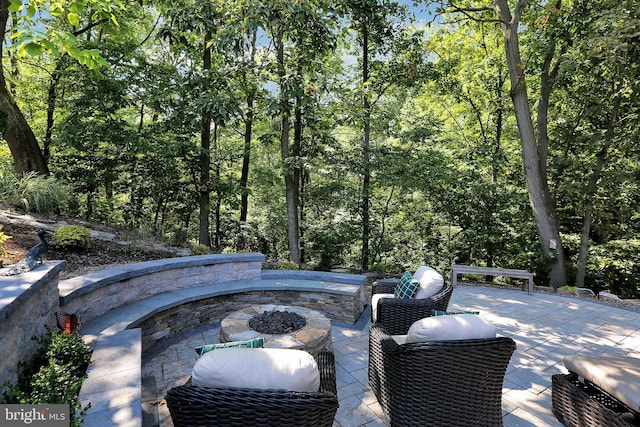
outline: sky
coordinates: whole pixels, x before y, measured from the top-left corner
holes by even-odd
[[[416,2],[412,0],[399,0],[399,4],[406,4],[409,8],[409,10],[415,14],[419,20],[419,24],[422,24],[426,26],[429,21],[433,19],[433,10],[436,8],[433,5],[428,7],[424,2]],[[416,7],[415,3],[419,3]]]

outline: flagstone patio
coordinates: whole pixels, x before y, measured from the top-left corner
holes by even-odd
[[[518,345],[507,370],[503,388],[503,403],[504,423],[505,427],[526,426],[561,426],[551,413],[551,375],[565,371],[562,362],[563,355],[578,353],[593,354],[605,353],[637,355],[640,349],[640,312],[587,300],[537,292],[529,295],[521,290],[474,286],[459,286],[454,289],[449,310],[478,310],[482,316],[496,323],[499,335],[512,337]],[[378,403],[367,385],[368,339],[368,309],[355,326],[332,322],[332,337],[336,362],[338,395],[340,404],[333,427],[375,427],[388,425]],[[187,380],[197,357],[193,347],[218,341],[218,327],[213,325],[205,330],[201,329],[184,337],[163,351],[143,359],[143,427],[169,427],[173,424],[163,398],[168,389]]]

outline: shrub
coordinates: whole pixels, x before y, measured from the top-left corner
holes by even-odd
[[[595,289],[596,275],[600,271],[603,275],[603,290],[607,290],[617,295],[621,298],[640,298],[640,239],[622,240],[610,241],[602,245],[591,247],[587,270],[587,277],[584,282]]]
[[[28,173],[21,177],[15,175],[14,171],[7,167],[2,167],[0,170],[0,203],[17,207],[22,209],[27,212],[31,211],[43,214],[49,214],[58,213],[66,201],[68,192],[66,186],[55,179],[51,177],[46,177],[33,172]]]
[[[7,255],[5,250],[4,243],[9,239],[12,237],[5,234],[1,231],[2,230],[2,226],[0,226],[0,253],[0,257],[3,257]]]
[[[54,233],[52,237],[52,242],[54,246],[66,249],[85,249],[89,246],[90,230],[84,227],[76,226],[63,226]]]
[[[281,270],[298,270],[299,268],[297,264],[291,261],[283,261],[280,267]]]
[[[209,253],[209,248],[205,245],[200,244],[196,244],[191,247],[192,256],[193,255],[205,255]]]
[[[21,373],[17,385],[5,384],[9,391],[5,394],[4,398],[7,403],[32,404],[70,404],[71,426],[80,426],[82,420],[76,415],[79,411],[81,416],[88,407],[82,408],[78,398],[79,391],[86,376],[86,370],[89,364],[91,356],[91,349],[84,343],[81,334],[54,333],[49,330],[48,334],[39,338],[35,338],[40,344],[32,359]]]
[[[372,264],[369,269],[372,272],[383,274],[396,274],[405,270],[402,266],[396,263],[386,262],[378,262]]]

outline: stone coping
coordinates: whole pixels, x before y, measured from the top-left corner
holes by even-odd
[[[301,270],[263,270],[261,274],[261,279],[292,279],[315,280],[356,285],[363,285],[367,279],[367,276],[363,275],[319,271]]]
[[[42,287],[49,284],[58,276],[60,271],[66,266],[66,261],[63,260],[59,261],[46,261],[36,267],[32,270],[19,275],[7,276],[0,276],[0,321],[6,320],[26,301]]]
[[[60,304],[64,305],[73,299],[105,286],[118,282],[167,270],[227,263],[242,262],[263,262],[265,257],[260,253],[241,253],[237,254],[213,254],[197,256],[188,256],[164,259],[128,264],[101,270],[85,275],[61,281],[59,286],[60,298]]]

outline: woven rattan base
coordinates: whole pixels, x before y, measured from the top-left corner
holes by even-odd
[[[405,344],[399,345],[382,325],[373,324],[369,332],[369,365],[368,374],[369,384],[388,418],[390,427],[423,426],[462,427],[494,427],[503,425],[501,405],[502,389],[506,369],[516,346],[511,338],[503,337],[484,339],[449,341],[437,341]]]
[[[568,427],[589,427],[618,426],[622,427],[633,426],[640,426],[640,418],[611,396],[591,384],[581,382],[576,374],[571,373],[567,374],[552,375],[552,410],[557,419]]]
[[[317,362],[320,373],[320,390],[316,392],[297,392],[281,390],[264,390],[233,388],[209,388],[187,384],[175,387],[168,391],[166,400],[175,427],[201,427],[208,426],[231,427],[275,426],[286,427],[331,427],[338,407],[334,353],[323,352],[314,356]]]
[[[444,287],[434,296],[427,298],[417,299],[383,298],[379,300],[377,308],[377,316],[376,323],[385,327],[387,333],[394,335],[406,334],[409,328],[414,322],[423,318],[431,316],[431,310],[446,311],[452,295],[453,289],[450,283],[446,281]],[[381,283],[374,283],[372,290],[372,294],[385,293],[393,293],[396,285],[392,283],[383,282]],[[371,321],[374,323],[373,314],[373,309]]]

